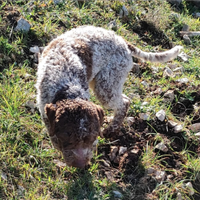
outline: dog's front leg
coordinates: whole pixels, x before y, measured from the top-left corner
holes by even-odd
[[[122,96],[121,100],[117,105],[117,106],[114,111],[114,117],[112,121],[103,131],[103,136],[107,138],[109,138],[113,136],[119,129],[123,121],[126,116],[127,112],[129,108],[130,102],[130,100],[126,95],[122,94]]]

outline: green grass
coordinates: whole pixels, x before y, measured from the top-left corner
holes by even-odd
[[[200,20],[192,18],[193,7],[185,1],[182,7],[176,9],[164,1],[159,0],[149,1],[103,1],[99,0],[82,3],[75,1],[69,1],[56,5],[50,0],[44,2],[27,0],[11,1],[0,1],[0,176],[0,199],[60,199],[79,200],[83,199],[98,200],[115,199],[113,191],[120,191],[123,195],[123,199],[176,199],[177,193],[181,193],[183,199],[192,198],[184,184],[191,182],[195,185],[196,193],[200,192],[199,186],[200,178],[200,159],[192,146],[198,145],[199,141],[187,128],[193,121],[193,114],[180,118],[173,114],[171,110],[173,105],[163,101],[163,93],[170,89],[176,90],[180,95],[176,96],[177,102],[181,95],[188,99],[193,100],[191,94],[198,90],[194,87],[200,84],[199,37],[190,38],[193,44],[186,46],[178,34],[184,24],[189,24],[190,30],[199,31]],[[35,45],[46,46],[51,39],[71,28],[87,24],[108,28],[108,22],[115,20],[117,24],[116,33],[145,51],[165,50],[169,41],[184,46],[184,52],[190,56],[189,62],[184,62],[176,59],[171,62],[185,68],[181,75],[169,78],[163,77],[163,72],[166,64],[139,63],[141,68],[139,74],[130,73],[125,84],[124,92],[131,100],[128,116],[137,116],[141,112],[148,112],[150,117],[149,126],[155,118],[155,113],[161,109],[165,110],[168,118],[184,125],[186,131],[174,138],[167,136],[168,142],[165,135],[152,128],[152,133],[146,133],[152,140],[146,142],[136,167],[129,166],[125,169],[118,169],[113,166],[109,167],[111,175],[115,176],[114,180],[104,173],[104,165],[102,165],[102,154],[96,153],[89,169],[85,171],[61,165],[64,161],[61,155],[57,150],[53,149],[46,130],[37,109],[32,110],[25,104],[30,100],[35,102],[36,91],[34,86],[36,79],[36,68],[33,63],[29,48]],[[173,168],[166,167],[165,158],[170,155],[162,155],[154,150],[155,145],[162,141],[166,142],[171,149],[172,155],[181,161],[180,166]],[[152,183],[147,181],[145,186],[141,180],[151,180],[144,171],[150,167],[164,171],[169,175],[173,175],[173,179],[168,179],[161,183],[156,180]],[[15,21],[21,16],[30,22],[31,28],[28,33],[14,32]],[[175,138],[185,138],[180,151],[175,151],[171,145]],[[177,79],[187,77],[189,81],[185,88],[179,89],[174,83]],[[146,81],[150,88],[159,86],[163,90],[161,95],[154,94],[140,82]],[[139,133],[124,122],[124,129],[127,135],[133,133],[141,137]],[[129,11],[129,15],[125,18],[119,18],[119,12],[123,4]],[[103,152],[104,145],[108,145],[109,141],[100,138],[99,147],[99,152]],[[152,74],[151,66],[159,67],[158,73]],[[171,17],[171,13],[177,13],[179,17],[175,18]],[[147,106],[142,106],[142,102],[148,102]],[[148,25],[146,30],[143,26],[144,22]],[[93,95],[91,100],[98,103]],[[131,169],[132,173],[127,174],[127,169]],[[110,111],[106,111],[106,115],[111,115]],[[194,86],[190,92],[190,86]],[[147,189],[154,185],[153,189]]]

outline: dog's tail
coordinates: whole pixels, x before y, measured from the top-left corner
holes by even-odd
[[[133,56],[139,58],[140,58],[146,61],[157,62],[166,62],[172,60],[177,57],[180,52],[183,48],[182,46],[176,46],[173,48],[169,50],[163,52],[155,53],[145,52],[134,46],[129,43],[127,43],[128,47],[132,53]]]

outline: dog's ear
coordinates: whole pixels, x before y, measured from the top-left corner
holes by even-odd
[[[46,104],[45,107],[45,112],[48,118],[50,125],[52,125],[53,124],[55,120],[56,110],[56,104],[55,104],[49,103],[51,104]]]
[[[99,117],[100,125],[102,125],[104,120],[104,113],[103,109],[99,106],[97,104],[96,109]]]

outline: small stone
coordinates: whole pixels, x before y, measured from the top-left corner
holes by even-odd
[[[195,13],[193,16],[196,18],[200,18],[200,13]]]
[[[150,103],[147,102],[144,102],[140,105],[145,106],[146,106]]]
[[[138,154],[139,153],[139,149],[132,149],[130,152],[133,154]]]
[[[173,72],[184,72],[184,67],[180,66],[182,67],[178,67],[174,69],[173,68]]]
[[[158,182],[163,182],[166,176],[166,172],[164,171],[156,171],[155,174],[155,178],[156,178]]]
[[[162,142],[158,144],[155,146],[155,148],[160,150],[166,153],[168,150],[167,146],[163,143]]]
[[[194,195],[195,191],[194,193],[194,189],[191,182],[188,182],[186,185],[186,186],[189,190],[189,193],[191,196]]]
[[[120,11],[119,16],[120,18],[128,16],[129,13],[128,12],[127,8],[123,5]]]
[[[162,92],[162,88],[158,88],[152,93],[157,94],[161,94]]]
[[[54,159],[53,161],[54,165],[55,163],[57,167],[62,168],[66,167],[66,163],[59,161],[61,160]]]
[[[109,156],[111,161],[113,161],[116,157],[118,155],[116,155],[118,151],[118,147],[116,146],[111,146],[111,151]]]
[[[200,123],[196,123],[191,125],[190,124],[189,129],[194,132],[199,132],[200,130]]]
[[[2,170],[1,172],[1,178],[6,181],[7,179],[7,177],[6,172],[5,174]]]
[[[146,121],[149,117],[149,114],[145,113],[139,113],[140,120],[141,119]]]
[[[40,48],[37,46],[33,46],[35,47],[31,47],[29,50],[30,52],[35,53],[40,53]]]
[[[159,72],[159,68],[154,66],[152,66],[151,69],[152,69],[152,73],[154,73],[155,74]]]
[[[122,199],[123,197],[122,193],[118,191],[113,191],[114,197],[117,198]]]
[[[179,133],[183,131],[183,125],[180,124],[174,127],[174,133]]]
[[[185,24],[184,23],[182,30],[183,31],[189,31],[189,25]]]
[[[129,126],[130,126],[135,122],[135,118],[133,117],[127,117],[126,120]]]
[[[185,84],[189,82],[189,79],[187,78],[183,78],[176,80],[176,81],[182,84],[185,83]]]
[[[187,62],[189,57],[188,55],[183,52],[182,52],[178,55],[178,59],[179,57],[182,61]]]
[[[183,39],[185,44],[188,45],[192,44],[191,43],[191,41],[189,37],[187,36],[189,35],[183,35]]]
[[[194,135],[200,138],[200,132],[198,132]]]
[[[171,120],[169,120],[168,123],[169,127],[173,128],[174,127],[178,125],[179,124]]]
[[[121,147],[123,146],[119,147],[119,155],[123,155],[127,150],[127,147]]]
[[[169,175],[167,175],[167,181],[168,181],[172,180],[174,176],[171,174]]]
[[[174,77],[174,74],[172,70],[168,67],[166,67],[163,73],[163,76],[166,77]]]
[[[142,81],[141,84],[146,87],[150,86],[149,85],[146,81]]]
[[[54,0],[54,4],[56,5],[64,2],[62,1],[64,0]]]
[[[108,28],[113,30],[116,31],[117,29],[117,24],[115,20],[112,21],[108,23]]]
[[[168,102],[173,102],[173,101],[175,97],[174,90],[168,90],[164,95],[165,100],[170,101]]]
[[[163,109],[161,110],[156,113],[156,118],[157,116],[158,120],[163,121],[165,120],[166,115],[164,110]]]
[[[154,168],[150,167],[146,170],[146,174],[149,175],[155,174],[154,173],[156,170]]]
[[[21,31],[28,32],[31,26],[28,21],[22,18],[20,18],[17,23],[17,25],[14,30],[17,31]]]
[[[182,196],[180,192],[179,193],[178,191],[176,200],[183,200]]]

